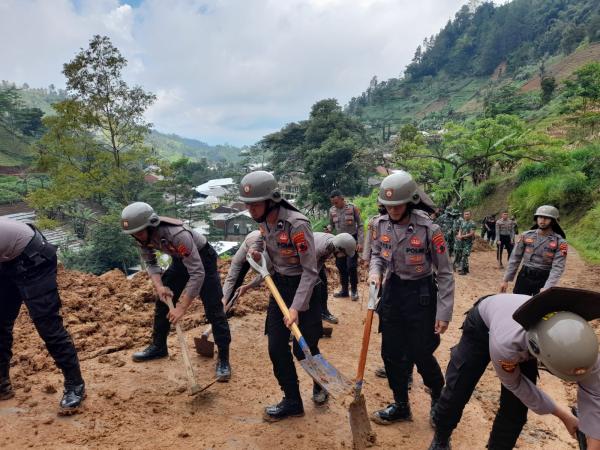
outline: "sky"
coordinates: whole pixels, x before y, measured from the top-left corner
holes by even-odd
[[[215,144],[251,145],[267,134],[278,130],[287,123],[306,119],[313,103],[324,98],[336,98],[342,105],[365,90],[374,74],[381,81],[401,74],[424,37],[436,34],[467,0],[107,0],[0,0],[0,78],[33,87],[65,86],[62,68],[96,34],[107,35],[127,59],[126,80],[156,94],[158,99],[145,115],[158,131],[177,134]]]

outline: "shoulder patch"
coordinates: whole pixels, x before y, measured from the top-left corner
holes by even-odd
[[[502,360],[499,360],[499,363],[503,370],[508,373],[514,373],[519,363],[515,362]]]
[[[190,249],[187,248],[184,244],[180,244],[177,248],[177,252],[180,256],[184,257],[188,257],[191,253]]]
[[[442,232],[438,230],[433,234],[432,238],[432,242],[435,249],[438,254],[442,254],[445,253],[446,249],[446,245],[443,233]]]
[[[307,243],[305,234],[303,231],[299,231],[292,235],[292,241],[296,247],[299,253],[305,253],[308,249],[308,243]]]
[[[566,242],[562,242],[561,244],[560,242],[559,249],[560,251],[563,256],[567,256],[568,250],[568,245]]]

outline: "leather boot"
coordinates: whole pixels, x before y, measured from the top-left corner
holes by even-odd
[[[166,346],[160,347],[152,343],[145,349],[132,355],[132,360],[135,362],[142,362],[167,357],[168,355],[168,351]]]
[[[376,423],[383,425],[387,425],[396,422],[412,421],[412,415],[409,403],[392,403],[385,408],[381,410],[377,411],[372,414],[371,419]]]
[[[13,397],[14,397],[15,394],[10,381],[9,377],[0,377],[0,400],[7,400]]]
[[[301,399],[289,399],[285,396],[277,405],[266,406],[264,413],[264,420],[270,422],[274,422],[290,417],[299,417],[304,415],[304,411],[302,401]]]
[[[358,301],[359,298],[358,293],[358,292],[354,290],[355,291],[351,291],[351,300],[354,301]]]
[[[230,380],[231,376],[231,367],[228,360],[219,358],[216,365],[215,371],[216,377],[218,382],[226,382]]]
[[[342,290],[338,292],[335,292],[333,295],[334,298],[344,298],[349,296],[349,294],[347,290]]]
[[[63,396],[60,402],[60,408],[58,414],[61,415],[69,415],[74,414],[79,411],[80,406],[86,395],[85,390],[85,383],[76,384],[67,382],[66,381]]]
[[[449,438],[445,439],[439,437],[436,432],[428,450],[451,450],[450,440]]]
[[[314,382],[313,386],[312,399],[316,406],[322,406],[326,404],[328,400],[329,396],[328,392],[324,389],[318,384]]]

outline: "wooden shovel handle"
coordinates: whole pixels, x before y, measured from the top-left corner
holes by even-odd
[[[356,378],[355,382],[359,382],[363,380],[366,363],[366,359],[368,351],[373,318],[374,309],[368,309],[365,323],[364,328],[360,355]]]
[[[198,389],[198,384],[197,386],[196,376],[190,359],[189,352],[183,331],[179,323],[176,323],[175,326],[178,338],[182,353],[186,374],[190,388],[194,394]],[[174,309],[174,306],[171,298],[167,297],[165,301],[171,311]]]

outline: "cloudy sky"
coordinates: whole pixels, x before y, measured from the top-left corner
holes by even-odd
[[[158,100],[146,115],[159,131],[195,138],[214,144],[227,142],[239,145],[252,143],[289,122],[306,118],[311,105],[319,99],[335,97],[343,104],[364,90],[374,74],[381,80],[399,76],[424,37],[436,33],[467,0],[76,0],[0,0],[0,78],[20,83],[27,82],[31,87],[64,86],[62,64],[67,61],[96,34],[108,35],[129,61],[126,76],[127,80],[157,94]]]

